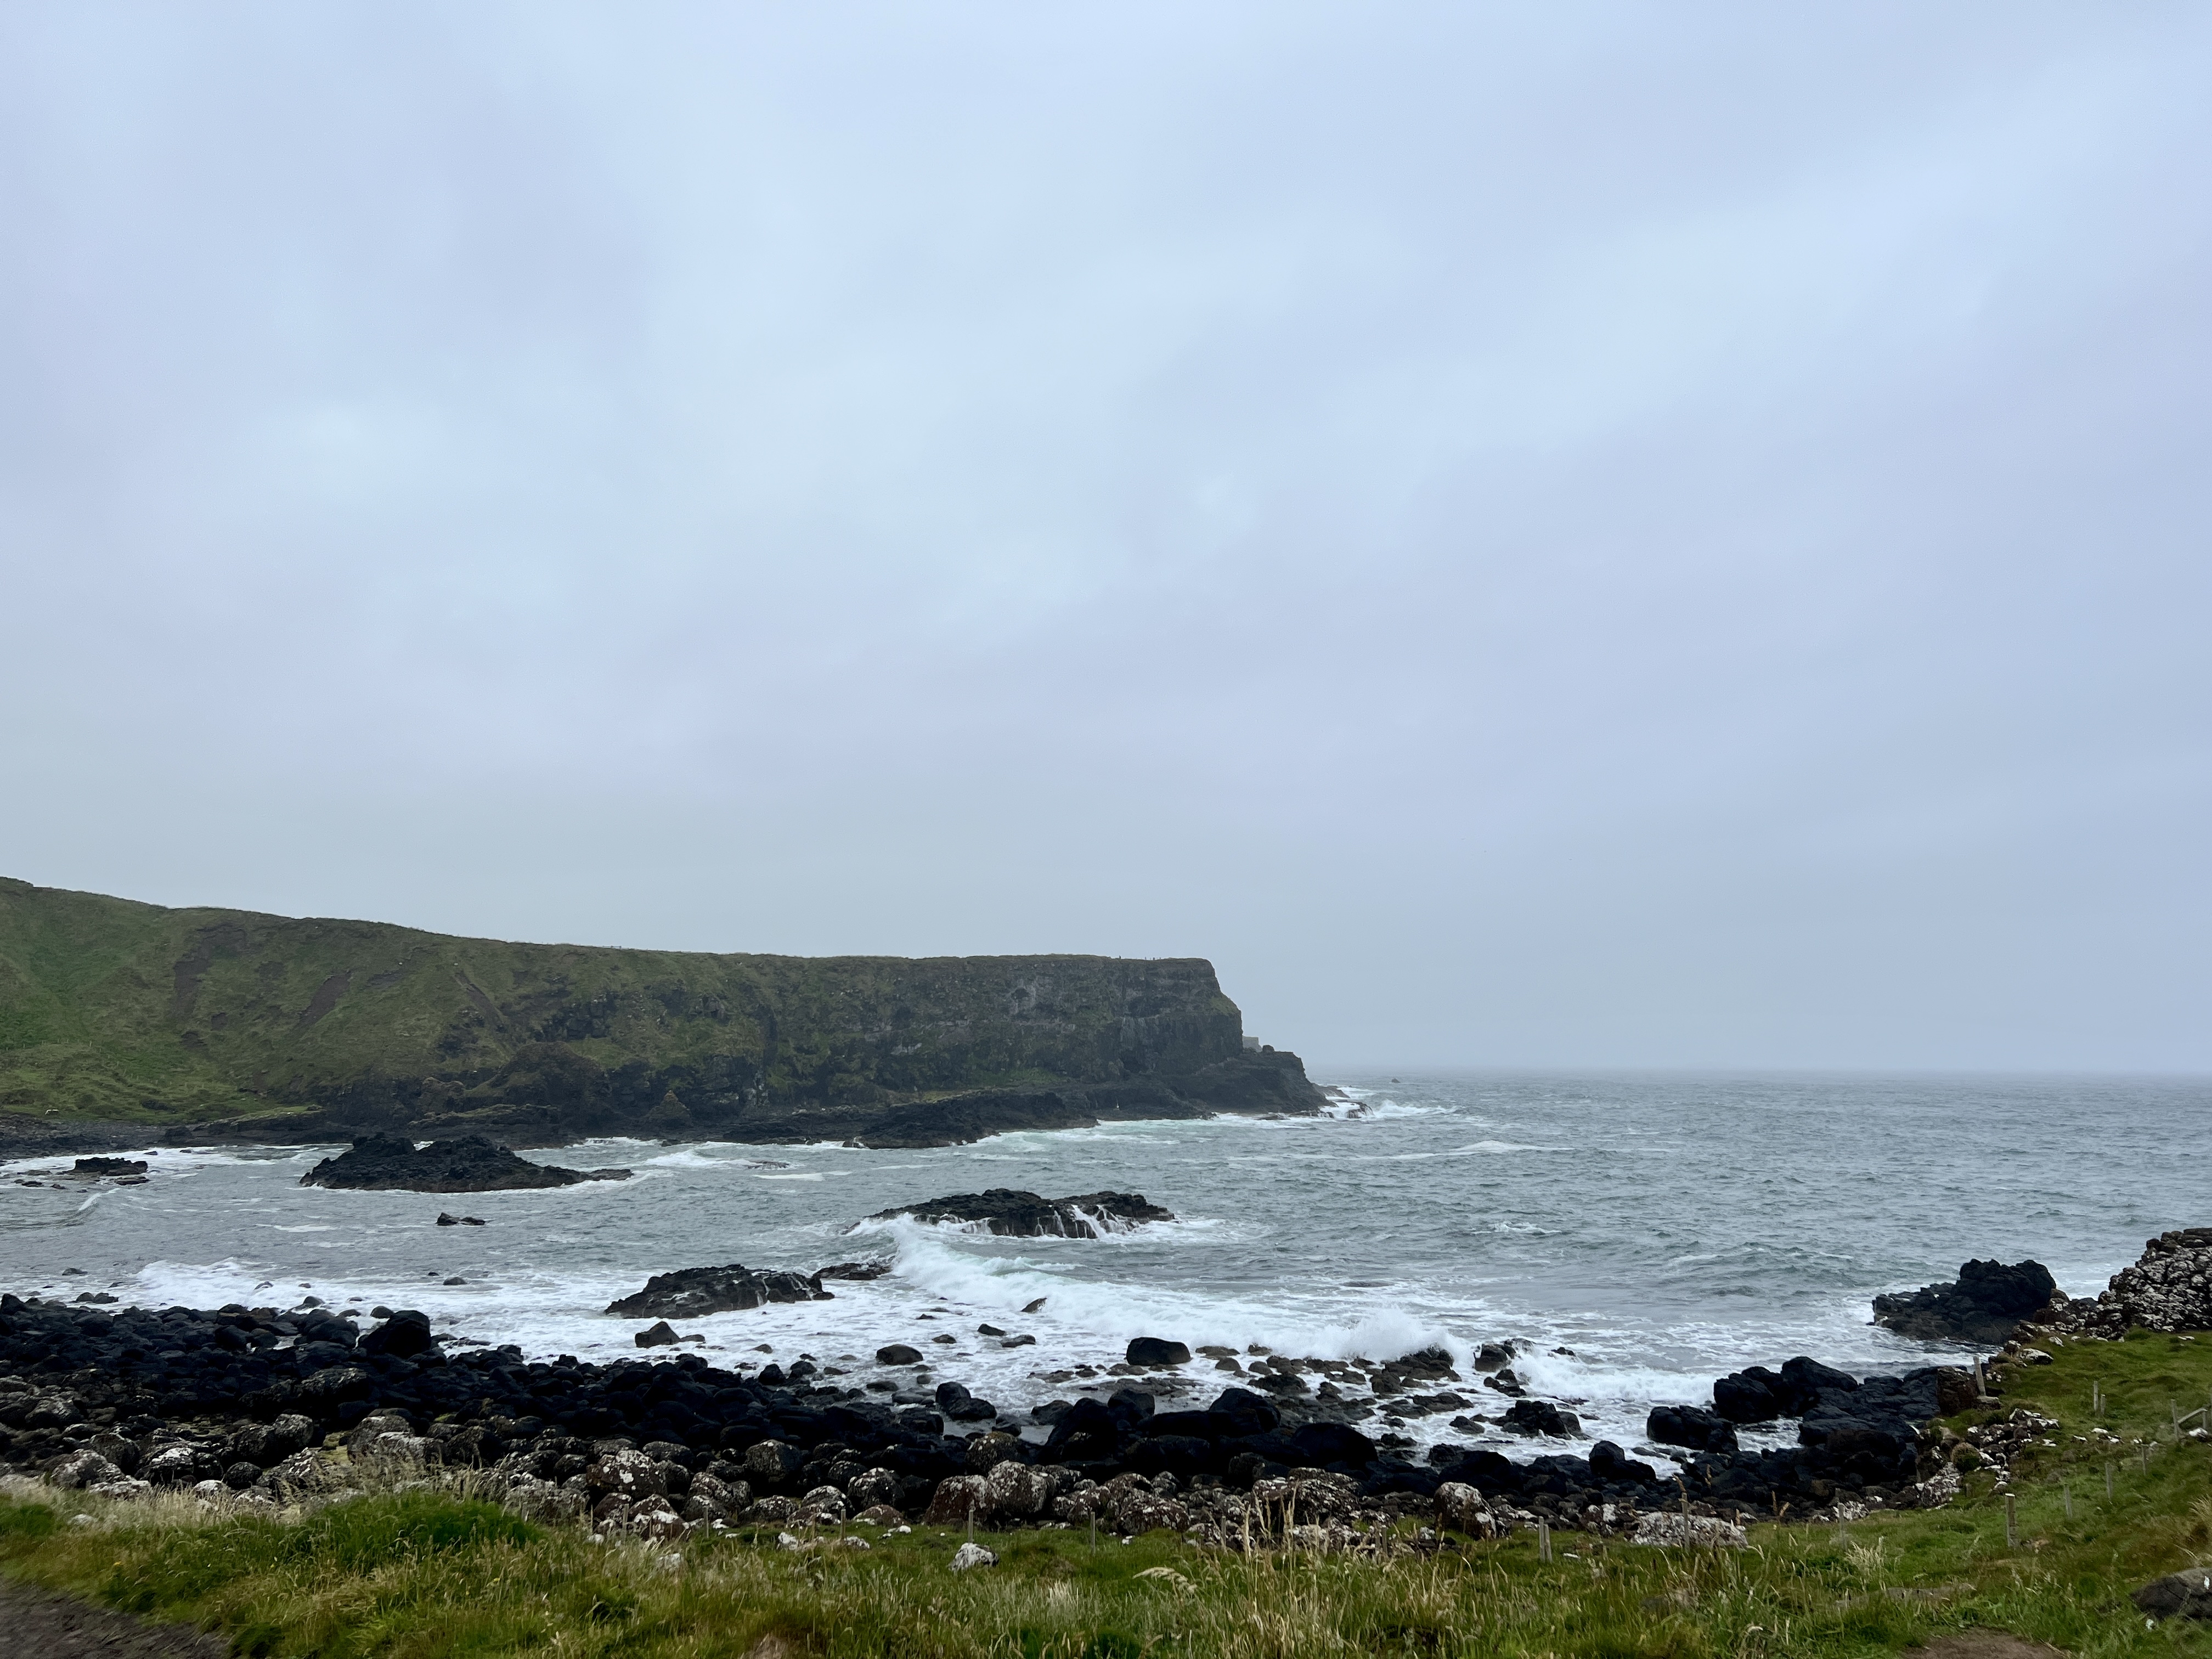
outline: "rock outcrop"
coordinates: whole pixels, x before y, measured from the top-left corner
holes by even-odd
[[[356,1138],[349,1152],[321,1161],[301,1178],[300,1184],[343,1189],[445,1193],[538,1189],[567,1187],[586,1182],[629,1179],[629,1170],[609,1168],[584,1171],[532,1163],[479,1135],[436,1141],[418,1149],[408,1137],[374,1133]]]
[[[2212,1228],[2173,1229],[2149,1240],[2137,1262],[2114,1275],[2097,1297],[2069,1298],[2058,1292],[2033,1317],[2032,1324],[2051,1331],[2117,1339],[2133,1328],[2170,1333],[2212,1329]]]
[[[1971,1260],[1962,1264],[1956,1282],[1929,1285],[1911,1293],[1878,1295],[1873,1299],[1874,1322],[1910,1337],[1994,1346],[2005,1343],[2021,1322],[2033,1316],[2049,1302],[2057,1287],[2045,1266],[2032,1260],[2008,1265],[1992,1260]]]
[[[923,1222],[980,1224],[994,1236],[1092,1238],[1146,1223],[1174,1221],[1172,1212],[1149,1203],[1141,1194],[1104,1191],[1053,1200],[1018,1189],[994,1188],[978,1194],[950,1195],[876,1212],[870,1220],[884,1220],[904,1217]]]
[[[772,1304],[832,1299],[821,1285],[819,1274],[809,1276],[787,1271],[751,1269],[733,1262],[726,1266],[683,1269],[651,1277],[641,1291],[610,1304],[604,1311],[611,1315],[689,1319],[721,1312],[746,1310]]]

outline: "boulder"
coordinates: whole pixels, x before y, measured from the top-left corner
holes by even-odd
[[[374,1133],[356,1138],[349,1152],[323,1160],[301,1177],[300,1184],[354,1190],[396,1190],[442,1193],[538,1189],[565,1187],[588,1181],[628,1179],[629,1170],[610,1169],[580,1171],[530,1162],[478,1134],[434,1141],[418,1150],[410,1137]]]
[[[385,1354],[409,1359],[433,1347],[435,1340],[427,1315],[418,1310],[401,1310],[394,1311],[385,1322],[358,1338],[357,1351],[366,1354]]]
[[[2020,1322],[2033,1317],[2049,1303],[2057,1287],[2047,1267],[2032,1260],[2008,1265],[1992,1260],[1971,1260],[1962,1264],[1957,1281],[1926,1285],[1913,1292],[1879,1295],[1873,1299],[1874,1322],[1908,1337],[1995,1346],[2006,1342]]]
[[[2202,1621],[2212,1619],[2212,1571],[2195,1566],[2154,1580],[2134,1591],[2130,1598],[2137,1609],[2154,1620],[2161,1620],[2179,1616]]]
[[[1188,1363],[1192,1358],[1189,1348],[1182,1342],[1153,1337],[1140,1336],[1129,1340],[1125,1352],[1125,1363],[1133,1365],[1174,1365]]]
[[[918,1364],[921,1363],[923,1357],[920,1351],[906,1344],[891,1344],[878,1348],[875,1357],[878,1363],[886,1365],[901,1366]]]
[[[95,1156],[76,1158],[70,1175],[74,1177],[95,1179],[105,1177],[144,1176],[149,1169],[145,1161],[118,1157]]]
[[[1575,1413],[1547,1401],[1526,1399],[1516,1401],[1499,1420],[1507,1431],[1525,1436],[1541,1435],[1556,1437],[1579,1437],[1582,1432],[1579,1419]]]
[[[664,1320],[635,1334],[633,1340],[640,1349],[678,1344],[681,1340],[678,1334]]]
[[[1654,1408],[1647,1417],[1646,1437],[1656,1443],[1683,1446],[1702,1450],[1735,1452],[1739,1447],[1734,1426],[1717,1413],[1693,1406],[1662,1405]]]
[[[879,1221],[904,1216],[924,1222],[981,1225],[987,1231],[999,1236],[1092,1238],[1148,1223],[1175,1220],[1172,1212],[1148,1203],[1141,1194],[1105,1191],[1053,1200],[1018,1189],[992,1188],[980,1194],[951,1195],[877,1212],[869,1218]]]
[[[751,1269],[735,1262],[726,1266],[687,1268],[651,1277],[642,1290],[610,1304],[604,1311],[615,1316],[692,1319],[721,1312],[746,1310],[775,1303],[787,1304],[831,1299],[818,1282],[820,1275],[810,1277],[787,1271]]]

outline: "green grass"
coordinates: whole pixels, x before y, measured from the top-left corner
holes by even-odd
[[[1750,1656],[1883,1654],[1963,1626],[1999,1629],[2085,1655],[2212,1653],[2212,1637],[2186,1623],[2148,1629],[2126,1597],[2142,1581],[2212,1555],[2212,1449],[2166,1434],[2145,1464],[2132,1449],[2109,1455],[2086,1439],[2092,1380],[2111,1397],[2103,1425],[2125,1439],[2148,1437],[2212,1389],[2212,1341],[2139,1335],[2123,1344],[2065,1346],[2053,1365],[2015,1371],[2002,1409],[2026,1404],[2062,1420],[2057,1444],[2020,1467],[2014,1492],[2019,1542],[2007,1545],[2003,1504],[1984,1473],[1954,1506],[1833,1525],[1756,1526],[1745,1552],[1661,1551],[1559,1533],[1548,1565],[1527,1534],[1390,1559],[1206,1552],[1158,1533],[1127,1546],[1064,1531],[986,1536],[1002,1565],[959,1576],[945,1570],[961,1534],[932,1528],[873,1540],[872,1550],[795,1553],[745,1538],[592,1545],[580,1532],[533,1527],[459,1493],[417,1492],[354,1499],[289,1522],[210,1519],[178,1498],[142,1506],[57,1498],[0,1501],[0,1571],[129,1610],[218,1630],[251,1655],[999,1656],[1017,1659],[1135,1659],[1135,1656],[1588,1655],[1607,1659],[1750,1659]]]

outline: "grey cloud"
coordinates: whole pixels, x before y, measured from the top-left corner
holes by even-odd
[[[462,931],[722,949],[1207,953],[1263,1035],[1344,1062],[2205,1067],[2207,500],[2209,22],[2195,8],[1598,6],[1370,11],[1346,7],[654,9],[642,17],[561,7],[19,10],[0,31],[0,571],[7,597],[0,867],[30,878],[161,899],[378,915]]]

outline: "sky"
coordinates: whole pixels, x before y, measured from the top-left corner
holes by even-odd
[[[0,10],[0,874],[157,902],[374,918],[465,934],[726,951],[1206,956],[1255,1035],[1329,1067],[1620,1066],[2212,1071],[2212,10],[2194,3],[1142,4],[210,4]]]

